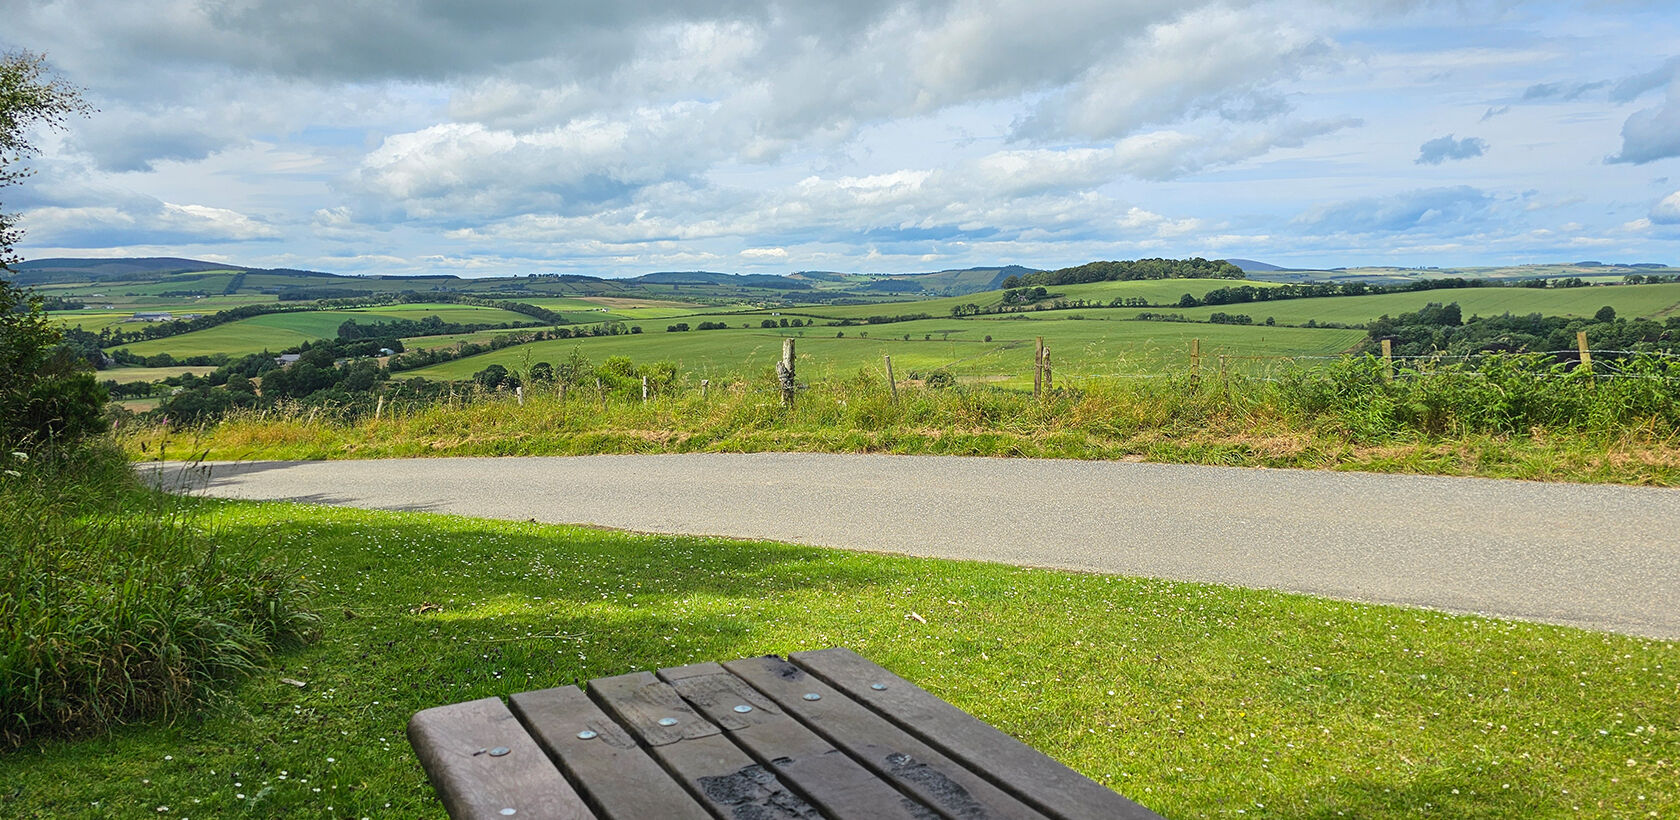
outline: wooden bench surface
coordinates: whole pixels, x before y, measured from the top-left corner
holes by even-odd
[[[986,818],[1157,818],[1154,814],[845,648],[816,651],[634,673],[590,681],[587,692],[574,686],[515,694],[506,706],[495,697],[421,711],[409,723],[408,737],[452,818],[727,818],[745,820],[822,818],[982,820]]]

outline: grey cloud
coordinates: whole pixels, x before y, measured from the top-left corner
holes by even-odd
[[[103,123],[101,128],[86,128],[73,141],[91,155],[100,168],[114,172],[153,171],[155,162],[201,160],[220,150],[244,142],[238,138],[213,134],[205,130],[166,126],[159,124],[140,124],[127,128],[119,128]]]
[[[1414,162],[1418,164],[1438,165],[1448,160],[1461,160],[1482,156],[1488,148],[1487,142],[1479,138],[1471,137],[1455,140],[1452,134],[1424,142],[1420,147],[1419,155]]]
[[[1471,186],[1457,186],[1408,191],[1389,196],[1356,199],[1326,204],[1296,217],[1297,224],[1333,233],[1403,232],[1429,228],[1440,228],[1477,222],[1487,215],[1494,203],[1493,198],[1485,192]]]
[[[1556,100],[1573,101],[1587,93],[1609,85],[1607,80],[1581,83],[1554,82],[1531,85],[1527,88],[1521,98],[1524,101]]]
[[[1510,112],[1510,106],[1506,105],[1490,107],[1486,110],[1480,119],[1481,122],[1485,122],[1496,117],[1504,114]]]
[[[1648,72],[1627,77],[1617,82],[1611,91],[1610,98],[1616,102],[1629,102],[1649,91],[1661,88],[1680,76],[1680,57],[1670,59],[1658,68]]]
[[[1638,111],[1628,117],[1621,131],[1623,142],[1621,152],[1605,160],[1610,163],[1623,163],[1642,164],[1680,155],[1680,76],[1669,84],[1663,104]]]

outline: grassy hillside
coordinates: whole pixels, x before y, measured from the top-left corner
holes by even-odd
[[[449,304],[399,304],[356,309],[286,312],[253,317],[186,334],[122,345],[136,355],[147,356],[165,352],[175,356],[211,355],[218,353],[237,355],[267,350],[278,351],[304,342],[334,337],[340,324],[352,319],[364,325],[395,319],[421,320],[431,315],[452,323],[532,322],[529,316],[495,308]]]

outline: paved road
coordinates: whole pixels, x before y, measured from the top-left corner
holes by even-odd
[[[1680,640],[1680,490],[1429,477],[1101,462],[801,454],[707,454],[703,455],[422,459],[373,461],[219,463],[189,475],[175,465],[157,476],[172,487],[189,484],[212,495],[599,525],[640,531],[739,536],[848,548],[1266,587],[1354,600],[1408,604],[1542,621]]]

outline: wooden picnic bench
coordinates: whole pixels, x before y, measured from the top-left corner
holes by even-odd
[[[514,694],[507,705],[495,697],[423,710],[411,719],[407,736],[453,818],[763,819],[826,818],[979,820],[990,818],[1158,818],[1154,814],[845,648],[662,669],[592,680],[587,691],[571,686]]]

